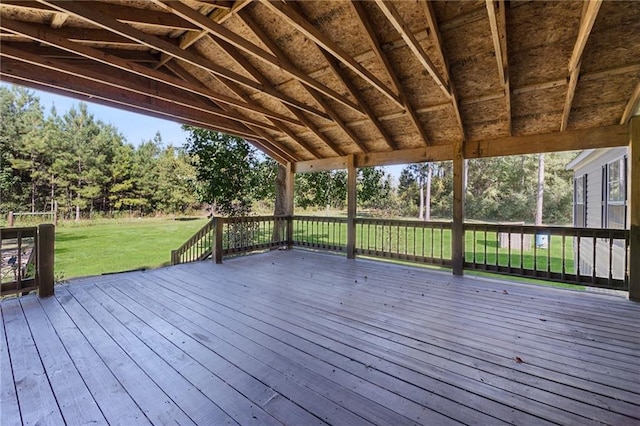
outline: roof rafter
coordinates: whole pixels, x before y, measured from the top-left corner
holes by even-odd
[[[222,40],[214,40],[234,61],[253,77],[257,79],[262,85],[269,85],[271,84],[263,74],[258,70],[230,44]],[[321,133],[313,123],[309,122],[311,125],[310,130],[317,136],[333,151],[338,155],[343,155],[342,151],[325,135]],[[317,151],[305,142],[292,131],[286,128],[282,130],[305,149],[317,158],[319,155]],[[308,121],[302,112],[297,111],[285,104],[282,104],[287,108],[299,119],[303,122]],[[229,88],[248,102],[251,98],[243,92],[237,92],[238,88]]]
[[[239,0],[232,4],[234,5],[230,8],[213,8],[213,10],[207,14],[211,19],[219,24],[221,24],[232,16],[233,13],[239,11],[251,2],[251,0]],[[179,45],[181,49],[186,49],[195,43],[207,34],[208,34],[208,31],[199,31],[197,32],[183,32],[181,35],[181,39]],[[169,62],[174,58],[163,53],[161,59],[155,67],[157,69]]]
[[[274,55],[283,63],[293,66],[291,62],[273,40],[270,39],[251,17],[251,16],[243,11],[236,16],[245,23],[253,33],[267,48]],[[303,114],[296,114],[296,117],[305,124],[310,131],[331,147],[333,151],[339,155],[344,155],[344,152],[323,133],[322,129],[320,129],[310,120]],[[314,96],[313,89],[303,85],[303,88],[318,101],[318,99]],[[329,106],[321,103],[326,112],[330,110]]]
[[[122,74],[112,70],[108,72],[99,72],[55,59],[47,59],[6,45],[0,53],[0,57],[13,59],[43,68],[99,83],[121,90],[134,93],[177,104],[189,109],[194,110],[270,130],[277,131],[276,127],[243,116],[234,111],[224,112],[213,110],[202,104],[202,98],[197,102],[187,102],[184,97],[177,93],[169,87],[165,88],[157,87],[149,91],[149,83],[145,84],[145,80],[133,78],[128,75],[124,78]]]
[[[263,129],[245,123],[245,126],[250,130],[261,136],[265,140],[269,142],[269,144],[264,143],[258,144],[258,147],[273,158],[282,163],[293,161],[297,161],[299,159],[292,153],[283,147]],[[204,83],[199,80],[175,62],[170,64],[166,64],[166,68],[183,80],[206,87]],[[213,100],[207,99],[209,103],[223,110],[228,111],[231,109],[229,106]],[[197,96],[193,94],[190,95],[197,98]]]
[[[307,86],[311,87],[342,104],[362,114],[363,113],[359,106],[325,85],[310,77],[292,64],[283,64],[276,56],[272,55],[230,30],[212,20],[204,15],[184,4],[176,1],[162,0],[152,0],[155,2],[171,9],[177,14],[202,29],[208,32],[215,37],[223,40],[231,44],[242,51],[273,66],[290,75],[294,78]]]
[[[568,85],[561,122],[560,129],[562,131],[566,130],[570,116],[573,100],[579,77],[582,58],[586,44],[594,24],[603,0],[592,0],[584,3],[583,8],[578,35],[568,66]]]
[[[126,93],[113,87],[100,82],[80,78],[64,73],[49,69],[38,72],[40,68],[28,63],[6,58],[0,62],[0,69],[3,75],[3,80],[7,76],[27,82],[41,85],[88,97],[92,101],[96,99],[104,101],[112,105],[124,106],[149,115],[160,116],[165,119],[169,119],[209,128],[247,138],[259,138],[256,134],[247,132],[245,128],[240,127],[234,122],[218,119],[214,120],[211,114],[195,111],[185,114],[185,108],[179,106],[174,103],[131,92]]]
[[[189,51],[184,50],[166,41],[99,13],[88,7],[81,2],[69,2],[57,0],[38,0],[63,12],[67,12],[94,24],[164,53],[168,54],[218,76],[262,92],[302,110],[326,119],[330,119],[325,113],[282,94],[269,87],[264,87],[250,79],[219,66],[204,58]]]
[[[315,43],[320,47],[328,52],[362,78],[377,90],[392,101],[401,108],[406,108],[399,97],[375,76],[329,38],[323,34],[310,23],[290,5],[277,1],[261,0],[262,3]]]
[[[506,17],[505,0],[486,0],[486,7],[489,19],[500,81],[503,88],[507,115],[507,123],[508,133],[510,136],[512,131],[511,108],[511,99],[509,73],[507,50]]]
[[[54,31],[45,26],[29,25],[4,18],[1,25],[8,30],[28,37],[35,41],[59,48],[116,68],[155,80],[185,90],[234,106],[255,112],[282,121],[298,125],[303,125],[298,121],[281,114],[274,113],[264,108],[252,104],[248,104],[228,96],[209,91],[203,91],[201,87],[194,86],[155,70],[119,58],[96,49],[78,44],[57,36]]]
[[[419,2],[422,6],[427,20],[428,27],[431,28],[431,36],[433,40],[435,48],[440,60],[443,64],[445,81],[448,81],[448,89],[457,123],[463,139],[465,139],[465,131],[460,112],[459,103],[454,83],[450,76],[449,64],[444,53],[444,49],[440,32],[437,23],[432,3],[425,0],[419,0]]]
[[[409,48],[414,54],[419,61],[432,77],[436,83],[447,97],[451,97],[448,81],[440,75],[435,66],[406,24],[391,2],[384,0],[376,0],[376,3],[387,18],[402,37]]]
[[[372,25],[367,17],[362,5],[358,0],[349,2],[358,17],[360,22],[363,27],[373,49],[374,54],[382,64],[400,98],[404,104],[410,120],[420,135],[425,145],[429,145],[430,143],[426,132],[420,123],[415,109],[410,104],[397,76],[393,70],[389,59],[387,55],[384,51]]]
[[[620,124],[626,124],[640,106],[640,80],[634,90],[626,106],[621,119]]]

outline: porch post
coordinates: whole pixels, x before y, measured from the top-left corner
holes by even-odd
[[[286,196],[285,215],[287,218],[287,227],[286,231],[287,239],[287,248],[290,249],[293,247],[293,227],[294,205],[294,190],[295,174],[293,169],[293,165],[290,161],[286,166],[286,179],[285,184]]]
[[[47,297],[54,295],[54,255],[55,233],[55,228],[53,224],[42,224],[38,226],[37,239],[37,271],[38,293],[40,297]]]
[[[355,225],[356,209],[356,194],[357,170],[355,166],[355,155],[349,154],[347,160],[347,170],[348,174],[347,179],[347,204],[348,202],[347,211],[347,258],[351,259],[355,259],[355,251],[356,229]]]
[[[216,217],[213,219],[214,223],[214,237],[212,251],[212,260],[217,264],[221,264],[223,256],[223,230],[224,218],[220,217]]]
[[[629,255],[628,265],[629,269],[629,299],[637,301],[640,301],[640,116],[635,116],[630,120],[629,129],[629,154],[627,163],[630,169],[629,194],[628,192],[629,206],[628,211],[630,228]]]
[[[453,212],[452,235],[452,266],[454,275],[463,275],[464,261],[464,172],[463,141],[456,141],[453,145]]]

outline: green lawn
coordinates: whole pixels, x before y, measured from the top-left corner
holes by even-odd
[[[153,268],[169,264],[171,250],[177,248],[195,232],[206,223],[206,219],[185,220],[161,219],[134,219],[125,221],[115,220],[89,223],[77,225],[64,223],[56,228],[55,265],[56,280],[143,268]]]

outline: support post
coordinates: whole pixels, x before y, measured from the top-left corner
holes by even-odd
[[[464,263],[464,168],[463,145],[463,141],[456,141],[453,145],[453,212],[452,235],[452,266],[454,275],[463,275]]]
[[[355,155],[349,154],[347,160],[347,240],[347,258],[351,259],[355,258],[356,227],[355,223],[356,211],[357,170],[355,166]]]
[[[42,224],[38,226],[37,239],[37,266],[36,270],[38,287],[38,293],[40,297],[46,297],[54,295],[54,255],[55,227],[51,224]]]
[[[286,232],[287,246],[288,250],[293,248],[293,227],[294,205],[295,174],[293,169],[293,165],[290,161],[286,166],[286,180],[285,184],[286,190],[286,199],[285,214],[287,218],[287,228]]]
[[[10,228],[14,226],[14,215],[13,211],[9,211],[8,216],[8,227]]]
[[[217,264],[221,264],[222,262],[223,248],[222,244],[223,230],[224,218],[220,217],[213,218],[214,224],[214,234],[212,252],[212,257],[213,261]]]
[[[629,211],[629,215],[630,233],[628,266],[629,270],[629,292],[628,296],[630,300],[640,301],[640,116],[635,116],[630,120],[629,129],[629,147],[628,164],[630,168],[630,178],[628,187]]]

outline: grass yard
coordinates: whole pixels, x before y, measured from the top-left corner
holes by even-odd
[[[136,219],[121,221],[116,220],[82,223],[78,225],[64,223],[56,228],[55,263],[56,280],[143,268],[153,268],[169,264],[171,250],[177,248],[195,232],[206,223],[206,219],[184,220],[186,219]]]

